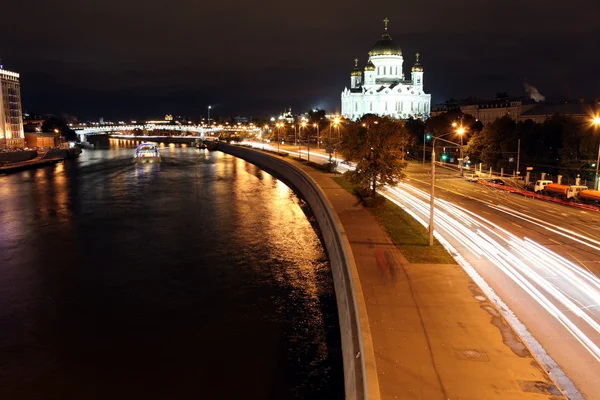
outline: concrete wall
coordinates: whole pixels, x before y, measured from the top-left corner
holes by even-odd
[[[20,162],[29,160],[37,157],[37,151],[26,151],[4,152],[0,152],[0,162]]]
[[[342,343],[345,386],[345,398],[354,400],[379,399],[379,389],[376,383],[376,369],[370,334],[364,333],[369,331],[364,301],[360,287],[357,270],[348,241],[338,217],[330,203],[316,183],[304,172],[290,163],[265,153],[220,142],[215,146],[219,150],[245,160],[276,176],[299,191],[310,206],[320,228],[331,265],[335,288]],[[364,351],[366,340],[369,351]]]

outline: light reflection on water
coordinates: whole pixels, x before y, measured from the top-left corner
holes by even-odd
[[[43,169],[0,177],[0,360],[0,398],[29,399],[43,394],[48,398],[187,398],[191,395],[210,398],[343,398],[343,388],[339,335],[331,275],[326,255],[306,216],[304,203],[283,183],[250,164],[226,155],[190,148],[164,147],[162,164],[132,164],[132,142],[107,151],[85,151],[79,159]]]

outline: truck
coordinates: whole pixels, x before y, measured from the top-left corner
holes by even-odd
[[[595,190],[591,190],[587,189],[589,190],[583,190],[579,192],[578,199],[582,202],[596,205],[600,204],[600,191]]]
[[[534,192],[539,192],[543,191],[546,186],[546,185],[554,183],[550,180],[537,180],[534,187]]]
[[[564,199],[575,199],[579,197],[580,192],[588,189],[587,186],[575,185],[566,185],[550,183],[546,185],[542,191],[543,194]]]

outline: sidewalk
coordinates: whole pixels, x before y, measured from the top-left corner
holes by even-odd
[[[332,174],[323,173],[287,157],[286,161],[291,162],[303,170],[317,182],[337,212],[348,238],[356,262],[367,307],[376,360],[381,399],[499,399],[564,399],[553,383],[510,328],[459,265],[410,264],[392,242],[370,213],[357,203],[357,199],[331,180]]]

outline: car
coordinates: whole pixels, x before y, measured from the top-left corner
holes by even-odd
[[[464,180],[470,182],[477,182],[479,181],[479,177],[475,174],[465,174],[464,176]]]
[[[501,185],[504,186],[505,184],[505,183],[502,179],[496,178],[491,178],[493,179],[488,179],[487,182],[493,184],[497,185]]]
[[[528,191],[532,191],[533,192],[535,187],[535,183],[533,182],[529,182],[528,184],[524,186],[524,190]]]

